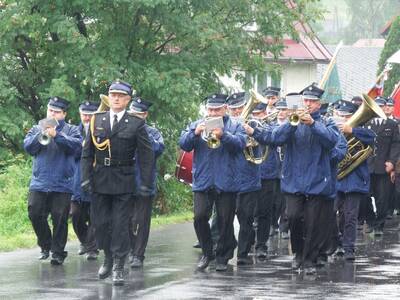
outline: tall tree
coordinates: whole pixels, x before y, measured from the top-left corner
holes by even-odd
[[[400,10],[400,2],[397,0],[365,0],[361,1],[345,0],[348,8],[348,12],[350,15],[350,21],[348,25],[345,29],[345,42],[349,43],[353,43],[359,39],[374,38],[380,38],[380,31],[385,23],[393,16],[397,15]]]
[[[400,49],[400,16],[394,20],[391,26],[388,37],[385,44],[384,48],[381,53],[380,59],[378,64],[379,66],[378,75],[384,69],[387,60],[396,52]],[[392,69],[389,73],[388,79],[385,81],[384,88],[384,95],[389,96],[392,92],[394,88],[395,84],[397,84],[400,80],[400,64],[393,64]]]
[[[18,153],[21,149],[21,142],[25,129],[43,117],[48,95],[58,95],[71,99],[74,109],[69,116],[77,123],[76,107],[82,100],[97,100],[99,93],[105,93],[110,80],[118,78],[131,82],[135,88],[142,96],[155,102],[151,115],[165,136],[170,154],[165,157],[173,162],[177,135],[189,118],[194,117],[202,97],[221,88],[217,74],[230,74],[234,68],[254,73],[265,68],[264,55],[268,52],[276,56],[282,49],[281,39],[287,35],[296,36],[293,23],[301,19],[306,21],[319,15],[317,11],[309,12],[308,4],[317,0],[298,0],[295,8],[291,9],[281,0],[112,0],[74,0],[66,1],[24,0],[3,0],[0,6],[0,145]],[[274,37],[274,43],[267,43],[265,37]]]

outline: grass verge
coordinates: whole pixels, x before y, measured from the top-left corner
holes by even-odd
[[[15,233],[9,236],[0,235],[0,252],[11,251],[24,248],[31,248],[36,246],[36,237],[32,229],[28,231],[23,233]],[[152,219],[151,228],[152,230],[161,228],[167,225],[180,223],[192,220],[193,216],[193,211],[187,211],[185,212],[181,212],[168,215],[163,215],[153,216]],[[74,232],[71,224],[69,224],[69,229],[68,240],[71,241],[78,240]]]

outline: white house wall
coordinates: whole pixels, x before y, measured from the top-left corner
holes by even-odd
[[[293,92],[299,92],[305,87],[312,83],[317,81],[317,68],[316,64],[296,63],[287,64],[283,65],[282,72],[282,80],[281,84],[282,94],[285,94]]]
[[[289,64],[282,64],[282,70],[281,83],[282,95],[292,92],[299,92],[305,87],[313,82],[317,82],[317,68],[316,64],[306,63],[291,63]],[[219,76],[220,80],[225,87],[229,93],[243,91],[242,85],[239,81],[235,80],[234,75],[230,77],[225,75],[223,76]],[[266,82],[270,85],[272,80],[269,77]],[[255,86],[253,88],[257,89],[257,82],[255,82]]]

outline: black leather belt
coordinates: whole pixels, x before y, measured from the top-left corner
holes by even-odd
[[[105,166],[130,166],[134,165],[135,161],[134,159],[126,160],[120,160],[106,157],[103,159],[97,159],[96,157],[96,164],[102,165]]]

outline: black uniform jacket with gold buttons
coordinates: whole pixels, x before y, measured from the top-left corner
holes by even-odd
[[[368,160],[368,167],[370,173],[379,174],[385,174],[385,162],[390,161],[394,166],[400,154],[400,140],[399,129],[397,124],[394,120],[388,119],[382,121],[382,125],[377,123],[376,118],[366,124],[367,128],[368,128],[375,132],[377,136],[375,142],[375,155],[372,155]]]
[[[147,188],[151,186],[151,172],[154,159],[154,155],[149,137],[145,127],[145,122],[141,119],[125,112],[118,124],[110,128],[110,112],[95,113],[94,118],[93,126],[90,130],[91,134],[88,134],[85,140],[81,160],[82,176],[81,180],[82,184],[89,181],[93,192],[104,194],[116,194],[135,193],[138,187],[135,186],[135,163],[139,163],[141,178],[143,186]],[[107,149],[100,150],[94,145],[93,138],[96,143],[101,143],[109,139],[111,151]],[[135,156],[136,150],[140,158],[139,162],[135,162]]]

